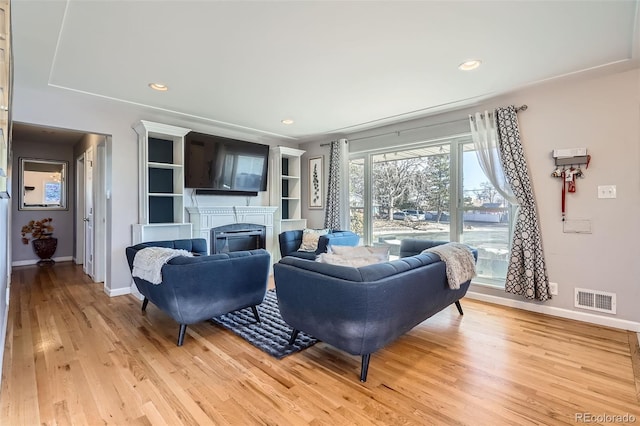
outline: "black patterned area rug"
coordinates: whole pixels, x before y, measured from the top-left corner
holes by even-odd
[[[280,359],[291,354],[306,349],[319,341],[303,332],[299,333],[293,345],[289,345],[288,341],[293,330],[285,323],[280,314],[275,290],[271,289],[267,291],[263,304],[257,306],[262,322],[257,323],[250,307],[214,318],[211,321],[226,328],[241,337],[254,346],[274,357]]]

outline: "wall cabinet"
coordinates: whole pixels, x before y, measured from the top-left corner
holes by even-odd
[[[270,199],[271,205],[278,207],[274,216],[274,232],[276,240],[276,247],[278,247],[277,236],[283,231],[306,228],[306,219],[301,218],[302,205],[301,192],[301,157],[305,151],[292,148],[277,146],[270,149]],[[273,253],[274,261],[279,260],[279,249],[277,253]]]
[[[184,192],[184,137],[190,129],[146,121],[136,122],[133,127],[138,135],[139,153],[139,205],[138,224],[133,227],[133,243],[162,239],[191,238],[191,223],[185,223]]]

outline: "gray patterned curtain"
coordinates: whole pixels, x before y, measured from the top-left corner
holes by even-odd
[[[496,109],[500,156],[506,178],[519,204],[516,217],[509,263],[505,285],[505,292],[521,295],[528,299],[536,299],[542,301],[548,300],[550,296],[548,284],[548,278],[543,251],[536,206],[529,175],[528,168],[520,138],[516,110],[514,106]]]
[[[332,141],[330,145],[330,155],[329,168],[326,205],[324,227],[335,230],[341,229],[341,221],[340,217],[341,207],[340,202],[341,196],[340,192],[341,176],[341,144],[342,140]]]

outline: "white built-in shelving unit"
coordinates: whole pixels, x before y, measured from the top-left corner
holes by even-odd
[[[306,226],[306,220],[301,217],[302,206],[301,189],[301,157],[305,151],[287,147],[277,146],[270,149],[270,162],[269,169],[271,178],[270,187],[270,199],[271,205],[278,207],[274,216],[274,233],[276,237],[283,231],[298,229],[304,229]],[[274,252],[274,260],[277,260],[278,254]]]
[[[139,205],[138,224],[133,225],[132,237],[133,243],[156,240],[191,238],[191,223],[185,222],[184,193],[184,138],[190,129],[142,120],[134,124],[133,128],[138,135],[139,153]]]

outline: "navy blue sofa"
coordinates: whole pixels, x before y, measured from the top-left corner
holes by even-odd
[[[180,324],[178,346],[182,346],[187,325],[206,320],[240,309],[251,307],[258,322],[260,320],[256,306],[262,303],[266,293],[271,259],[270,253],[263,249],[232,252],[223,254],[207,255],[206,239],[198,239],[146,242],[126,248],[126,255],[131,271],[136,253],[146,247],[166,247],[185,250],[195,253],[194,257],[175,257],[162,267],[162,283],[154,284],[138,277],[133,278],[138,290],[144,297],[142,308],[144,312],[149,301]]]
[[[435,253],[419,254],[422,250],[445,242],[422,240],[403,240],[401,244],[402,259],[355,268],[321,263],[287,256],[274,265],[275,284],[281,316],[294,329],[289,343],[294,342],[299,330],[303,331],[337,348],[354,355],[362,355],[360,381],[366,381],[369,360],[372,353],[390,343],[426,319],[455,302],[459,312],[463,313],[459,301],[467,292],[470,282],[463,283],[458,290],[449,289],[444,262]],[[477,261],[477,250],[472,251]]]
[[[355,246],[359,244],[360,238],[358,235],[350,231],[333,230],[328,234],[320,237],[318,241],[318,246],[315,252],[298,251],[302,242],[303,234],[303,230],[291,230],[279,233],[279,244],[281,257],[290,256],[311,260],[315,260],[317,255],[327,252],[327,247],[330,245]]]

